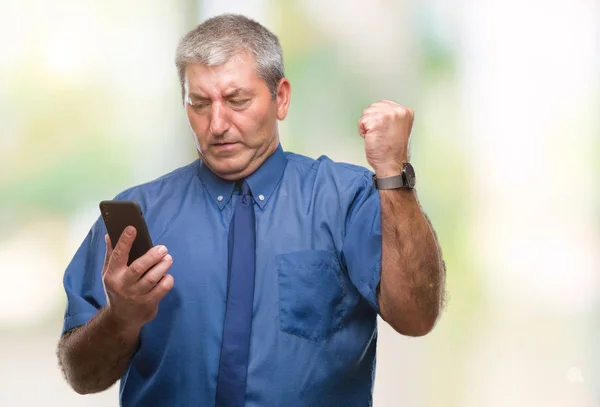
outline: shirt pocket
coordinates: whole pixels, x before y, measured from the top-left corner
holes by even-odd
[[[335,252],[316,250],[307,250],[278,254],[276,258],[279,288],[280,328],[284,332],[315,341],[321,341],[327,339],[343,327],[344,319],[350,309],[351,296],[349,292],[349,287],[342,274],[342,268]]]

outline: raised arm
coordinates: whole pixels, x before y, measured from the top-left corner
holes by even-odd
[[[382,255],[381,278],[377,296],[381,317],[400,333],[411,336],[421,336],[430,332],[438,318],[443,302],[445,290],[445,268],[439,244],[433,228],[421,209],[414,190],[380,190],[381,211]],[[413,122],[413,111],[389,100],[375,103],[363,111],[363,115],[359,121],[359,132],[365,139],[365,147],[367,158],[378,178],[392,177],[400,174],[404,163],[408,162],[408,144]]]

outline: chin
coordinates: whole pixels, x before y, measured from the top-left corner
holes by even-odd
[[[241,177],[247,168],[249,163],[246,162],[238,157],[232,157],[230,158],[214,158],[209,160],[208,164],[214,173],[222,178],[227,179],[233,180]]]

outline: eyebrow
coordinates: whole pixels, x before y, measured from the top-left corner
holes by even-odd
[[[240,96],[253,96],[255,93],[250,90],[245,88],[235,88],[223,94],[224,98],[232,98]],[[190,92],[189,95],[190,99],[203,101],[210,100],[210,98],[202,94],[194,92]]]
[[[252,96],[253,94],[254,93],[249,90],[244,88],[236,88],[230,91],[229,91],[224,94],[224,97],[229,98],[235,97],[243,95]]]
[[[192,92],[189,93],[189,97],[190,99],[199,100],[211,100],[208,97],[198,93]]]

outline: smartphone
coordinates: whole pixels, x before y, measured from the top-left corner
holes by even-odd
[[[134,261],[146,253],[153,245],[141,208],[138,202],[133,200],[105,200],[99,203],[100,211],[110,239],[113,248],[115,247],[122,233],[127,226],[132,226],[136,228],[137,234],[130,251],[127,264],[128,266]]]

